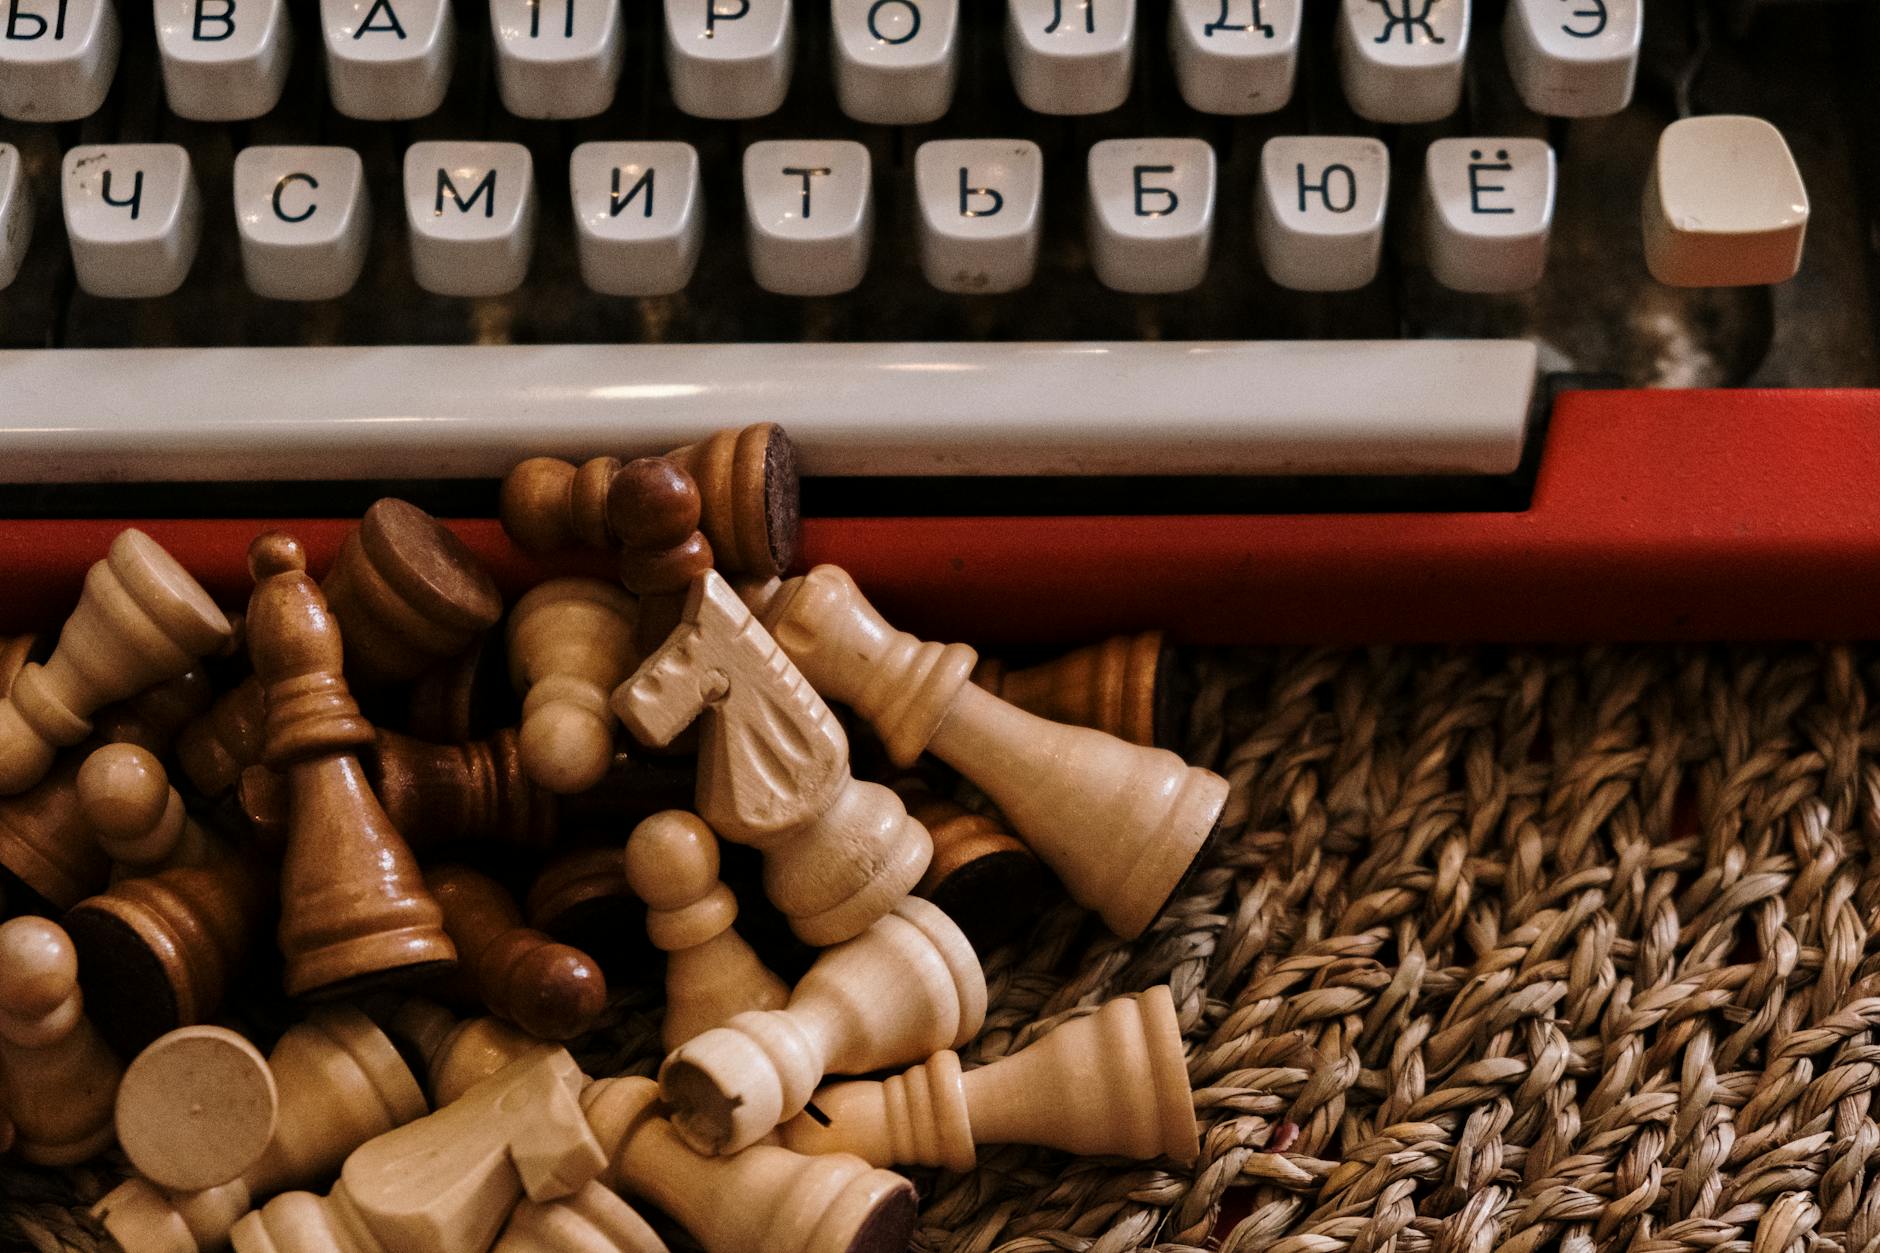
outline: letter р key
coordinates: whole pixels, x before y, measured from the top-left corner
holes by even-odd
[[[691,116],[715,119],[742,119],[764,116],[780,108],[787,94],[794,63],[793,0],[665,0],[667,73],[676,105]]]
[[[202,121],[231,121],[257,118],[271,111],[282,96],[291,57],[292,30],[284,0],[155,0],[154,11],[165,93],[169,109],[180,117]]]
[[[107,94],[119,59],[120,23],[111,0],[0,0],[0,116],[23,122],[56,122],[80,120],[99,110]]]
[[[67,151],[62,168],[63,213],[78,283],[89,295],[114,298],[149,298],[169,295],[181,285],[193,264],[200,238],[201,202],[187,150],[173,144],[81,146]]]

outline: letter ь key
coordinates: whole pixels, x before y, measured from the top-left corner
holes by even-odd
[[[111,298],[152,298],[171,294],[183,283],[193,263],[200,239],[201,203],[188,152],[178,145],[81,146],[67,152],[62,167],[63,214],[79,286],[90,295]]]
[[[282,96],[291,57],[292,31],[285,0],[155,0],[154,11],[165,93],[170,110],[182,118],[203,121],[233,121],[257,118],[271,111]]]
[[[929,283],[939,290],[964,294],[1004,293],[1022,288],[1032,280],[1040,247],[1044,158],[1039,145],[1027,140],[930,140],[916,150],[916,185],[921,218],[920,251],[923,271]]]
[[[111,0],[0,0],[0,116],[23,122],[56,122],[80,120],[99,110],[108,92],[118,61],[121,36],[119,21]]]
[[[448,89],[454,57],[455,31],[448,0],[321,0],[320,8],[326,54],[328,84],[335,109],[346,116],[364,120],[406,120],[427,116],[440,106]]]
[[[414,276],[421,287],[440,296],[495,297],[513,291],[526,277],[533,250],[536,212],[532,159],[528,147],[515,143],[442,141],[414,143],[406,152],[403,174],[406,216],[410,232]]]

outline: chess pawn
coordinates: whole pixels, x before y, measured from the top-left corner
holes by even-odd
[[[122,1068],[83,1010],[83,998],[77,982],[78,957],[66,932],[49,920],[28,915],[0,924],[0,1092],[15,1135],[14,1147],[25,1160],[40,1165],[64,1166],[82,1162],[109,1147],[114,1141],[113,1104]]]
[[[579,792],[595,785],[605,774],[613,758],[613,720],[608,711],[608,694],[632,671],[634,663],[632,643],[637,611],[632,598],[619,588],[592,578],[553,579],[536,586],[513,607],[508,628],[510,670],[517,691],[524,693],[521,750],[524,768],[541,786],[560,793]]]
[[[655,650],[678,625],[685,593],[695,576],[713,567],[713,551],[701,530],[701,502],[697,486],[688,473],[666,458],[652,457],[629,462],[615,474],[608,492],[608,513],[621,546],[619,571],[623,585],[640,598],[635,647],[643,655]]]
[[[827,946],[860,934],[904,897],[925,871],[932,852],[929,835],[888,788],[852,778],[846,737],[832,713],[716,571],[708,571],[695,580],[686,603],[681,628],[614,693],[613,707],[635,736],[648,745],[664,745],[704,714],[695,809],[721,837],[765,851],[765,893],[789,919],[795,934],[811,945]]]
[[[182,798],[169,783],[167,772],[153,753],[138,745],[117,742],[92,751],[77,773],[78,803],[101,848],[126,874],[149,874],[170,866],[203,865],[216,854],[217,843],[185,810]]]
[[[574,1195],[558,1201],[541,1203],[525,1198],[517,1204],[491,1253],[669,1253],[668,1247],[653,1230],[620,1196],[598,1183],[590,1182]]]
[[[250,548],[250,568],[256,584],[247,616],[251,658],[267,691],[266,764],[289,775],[292,817],[282,873],[279,943],[287,962],[287,994],[337,995],[366,985],[419,979],[449,968],[456,956],[408,848],[371,791],[355,751],[372,742],[372,728],[362,719],[340,672],[343,641],[318,589],[305,571],[305,556],[296,541],[277,533],[260,536]]]
[[[543,555],[576,547],[607,549],[617,544],[608,524],[606,507],[609,484],[622,463],[617,458],[605,456],[590,459],[579,466],[551,457],[532,457],[513,467],[502,482],[499,514],[504,531],[522,550]]]
[[[321,589],[343,633],[347,680],[363,689],[413,679],[436,662],[463,653],[478,635],[495,624],[502,612],[502,600],[492,580],[461,539],[422,510],[402,500],[387,497],[374,503],[344,540]]]
[[[1227,781],[1207,769],[1189,766],[1172,752],[1135,745],[1093,729],[1067,726],[1024,712],[968,681],[977,656],[969,646],[925,643],[886,624],[843,570],[824,564],[804,576],[752,594],[778,643],[816,690],[848,704],[873,725],[896,764],[906,767],[927,750],[973,781],[1003,813],[1016,833],[1063,880],[1070,895],[1124,939],[1138,936],[1160,912],[1206,844],[1228,793]]]
[[[666,1014],[662,1027],[662,1044],[669,1051],[744,1011],[779,1009],[789,1001],[789,990],[732,927],[738,912],[737,899],[719,879],[717,839],[701,818],[682,811],[668,811],[643,820],[631,833],[625,849],[626,882],[647,905],[646,929],[654,945],[667,952]]]
[[[1166,743],[1173,720],[1168,675],[1172,659],[1161,631],[1151,630],[1134,635],[1116,636],[1040,665],[1011,672],[995,659],[981,658],[971,675],[973,681],[1016,707],[1054,721],[1093,728],[1145,747]]]
[[[145,1179],[167,1190],[189,1192],[218,1187],[238,1178],[260,1158],[275,1135],[280,1095],[267,1059],[241,1035],[220,1026],[191,1025],[161,1035],[135,1055],[120,1084],[114,1108],[118,1144]]]
[[[1179,1025],[1168,986],[1161,985],[1141,994],[1114,999],[1092,1014],[1067,1021],[1016,1053],[974,1070],[962,1071],[959,1056],[949,1049],[888,1080],[844,1082],[819,1088],[812,1101],[819,1117],[801,1113],[778,1130],[782,1145],[802,1153],[850,1152],[877,1166],[905,1165],[940,1166],[961,1173],[976,1165],[976,1145],[1007,1143],[1043,1145],[1087,1156],[1168,1157],[1187,1165],[1198,1156],[1199,1144]]]
[[[443,911],[445,929],[456,947],[462,969],[491,1013],[542,1039],[567,1040],[588,1032],[606,1005],[606,983],[600,969],[588,955],[524,925],[519,908],[502,886],[486,875],[460,866],[443,866],[427,871],[426,883]]]
[[[659,1087],[644,1078],[617,1078],[592,1082],[581,1095],[587,1118],[612,1161],[601,1182],[656,1206],[676,1221],[709,1253],[900,1253],[909,1246],[915,1218],[914,1189],[908,1180],[843,1153],[811,1157],[763,1144],[727,1157],[705,1157],[694,1151],[658,1111]]]
[[[0,705],[0,795],[17,795],[45,776],[52,763],[55,749],[80,743],[92,730],[91,716],[105,704],[124,699],[190,669],[199,658],[218,649],[231,633],[229,621],[195,580],[165,550],[141,531],[127,528],[114,539],[107,556],[89,569],[80,603],[63,626],[57,646],[46,664],[26,663]]]
[[[859,937],[824,951],[796,987],[785,1009],[743,1012],[670,1052],[660,1070],[661,1095],[673,1108],[673,1122],[690,1145],[705,1153],[731,1153],[755,1143],[780,1122],[802,1111],[825,1074],[859,1074],[907,1063],[965,1043],[983,1026],[987,995],[982,969],[968,941],[947,916],[927,901],[909,897]]]
[[[265,748],[264,687],[256,676],[248,675],[241,683],[219,696],[209,710],[186,725],[177,740],[177,756],[191,784],[204,799],[215,799],[234,787],[244,769],[260,762]]]
[[[912,781],[895,785],[910,814],[929,830],[934,846],[933,859],[913,894],[934,902],[957,923],[979,952],[990,952],[1035,918],[1039,902],[1048,899],[1055,890],[1049,873],[1030,849],[1007,833],[994,817],[974,812]]]

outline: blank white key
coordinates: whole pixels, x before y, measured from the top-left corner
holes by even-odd
[[[1189,107],[1202,112],[1224,115],[1250,115],[1270,112],[1285,106],[1293,92],[1298,61],[1303,0],[1172,0],[1169,39],[1181,94]]]
[[[1256,234],[1263,263],[1270,277],[1281,286],[1301,291],[1347,291],[1367,285],[1376,276],[1382,251],[1389,186],[1389,153],[1381,141],[1367,137],[1277,137],[1263,147]]]
[[[1666,128],[1661,137],[1644,197],[1643,212],[1646,257],[1651,274],[1662,284],[1685,287],[1768,285],[1788,281],[1800,268],[1809,214],[1808,192],[1784,138],[1771,123],[1756,117],[1721,115],[1683,119]]]
[[[1424,186],[1425,218],[1430,265],[1438,281],[1452,290],[1474,293],[1524,292],[1538,284],[1545,270],[1555,200],[1556,166],[1554,150],[1544,141],[1533,139],[1456,139],[1437,140],[1427,151]]]
[[[784,295],[811,296],[839,294],[857,286],[865,274],[872,245],[874,215],[871,190],[871,159],[867,148],[855,141],[766,141],[751,145],[745,152],[743,167],[749,255],[755,279],[764,289]]]
[[[34,221],[31,190],[18,149],[9,144],[0,143],[0,290],[4,290],[15,278],[31,241]]]
[[[675,102],[684,112],[701,118],[738,119],[765,116],[780,107],[787,93],[794,63],[794,36],[791,0],[665,0],[667,70]]]
[[[0,25],[0,115],[17,121],[52,122],[80,120],[96,112],[106,97],[118,62],[121,37],[119,21],[111,0],[6,0],[4,23]]]
[[[910,125],[936,121],[950,108],[957,76],[959,0],[831,0],[837,96],[844,112],[855,120],[871,124]]]
[[[1090,149],[1087,171],[1087,227],[1092,264],[1100,281],[1114,290],[1133,293],[1185,292],[1204,279],[1210,258],[1214,216],[1216,161],[1211,145],[1196,139],[1130,139],[1101,141]]]
[[[1129,93],[1133,66],[1135,0],[1008,0],[1006,32],[1007,57],[1017,93],[1027,109],[1045,114],[1074,115],[1101,113],[1122,106]]]
[[[114,298],[148,298],[172,294],[185,280],[197,252],[201,223],[201,203],[187,150],[173,144],[83,146],[68,151],[62,165],[63,214],[78,283],[90,295]]]
[[[1510,0],[1503,26],[1505,54],[1518,90],[1528,107],[1541,114],[1565,117],[1605,116],[1623,111],[1631,101],[1639,62],[1643,27],[1643,0]]]
[[[276,107],[285,85],[292,49],[292,29],[284,0],[155,0],[154,12],[166,101],[171,111],[181,117],[203,121],[233,121],[260,117]]]
[[[608,110],[614,99],[623,61],[624,39],[620,0],[491,0],[490,11],[496,54],[499,91],[506,110],[516,117],[540,119],[570,119],[592,117]]]
[[[576,223],[579,263],[584,280],[591,289],[606,295],[642,297],[675,294],[689,283],[702,247],[704,210],[698,154],[690,144],[675,142],[587,142],[575,148],[570,161],[570,183]]]
[[[1424,123],[1450,116],[1460,103],[1469,33],[1470,0],[1343,0],[1338,32],[1341,77],[1348,102],[1359,116],[1377,123]]]
[[[403,178],[414,275],[424,289],[446,296],[485,297],[504,295],[519,286],[526,276],[533,249],[536,211],[531,154],[526,146],[514,143],[445,141],[415,143],[406,152]]]
[[[1027,140],[937,140],[922,144],[916,152],[916,184],[921,216],[920,252],[923,271],[930,284],[939,290],[966,294],[1010,292],[1026,286],[1034,275],[1040,240],[1044,162],[1039,145]]]
[[[454,57],[455,34],[448,0],[321,0],[329,87],[334,107],[344,115],[364,120],[401,120],[426,116],[438,109],[448,88]]]
[[[352,149],[333,147],[250,147],[238,153],[234,168],[234,203],[245,278],[250,289],[262,297],[285,300],[322,300],[340,297],[354,286],[363,268],[370,232],[370,206],[360,156]]]

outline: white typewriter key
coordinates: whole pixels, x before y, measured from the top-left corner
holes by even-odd
[[[1424,123],[1450,116],[1460,104],[1470,24],[1470,0],[1341,0],[1342,12],[1337,31],[1341,76],[1347,101],[1359,116],[1377,123]]]
[[[675,103],[687,114],[710,119],[740,119],[764,116],[778,110],[787,94],[794,62],[794,36],[791,0],[665,0],[667,70]]]
[[[925,278],[938,290],[965,294],[1010,292],[1026,286],[1033,277],[1040,243],[1044,162],[1039,145],[1027,140],[937,140],[922,144],[916,152],[916,184],[921,216],[920,255]]]
[[[1545,115],[1568,117],[1605,116],[1623,111],[1632,99],[1641,50],[1644,0],[1511,0],[1503,24],[1504,52],[1519,93],[1530,109]]]
[[[351,149],[332,147],[249,147],[238,153],[234,168],[234,203],[246,284],[258,295],[272,299],[312,301],[338,298],[351,289],[362,271],[370,235],[370,208],[360,156]]]
[[[1006,46],[1011,75],[1021,101],[1030,111],[1058,115],[1079,115],[1105,112],[1121,106],[1128,97],[1133,69],[1135,0],[1007,0]]]
[[[1508,293],[1528,290],[1538,284],[1545,270],[1555,200],[1556,165],[1554,152],[1546,142],[1534,139],[1457,139],[1438,140],[1428,148],[1424,184],[1424,209],[1430,264],[1437,280],[1452,290],[1473,293]]]
[[[576,226],[579,262],[584,281],[592,290],[606,295],[641,297],[671,295],[687,286],[698,260],[703,238],[703,210],[699,157],[692,145],[676,142],[589,142],[576,147],[570,159],[570,181]]]
[[[438,108],[447,92],[454,60],[455,31],[448,0],[320,0],[329,89],[334,106],[341,114],[363,120],[402,120],[427,116]]]
[[[1809,215],[1809,199],[1800,173],[1781,133],[1771,123],[1756,117],[1720,115],[1689,118],[1674,123],[1663,131],[1644,196],[1643,221],[1647,267],[1660,283],[1681,287],[1769,285],[1786,281],[1799,271]]]
[[[4,290],[17,275],[31,241],[34,220],[31,191],[18,149],[9,144],[0,143],[0,290]]]
[[[1088,233],[1092,265],[1100,281],[1114,290],[1143,294],[1185,291],[1199,284],[1206,275],[1212,243],[1216,172],[1214,151],[1205,141],[1190,139],[1105,140],[1093,146],[1088,157]]]
[[[1250,115],[1276,111],[1288,102],[1294,89],[1299,53],[1303,0],[1173,0],[1170,7],[1169,41],[1183,101],[1197,111],[1221,115]]]
[[[511,292],[525,280],[533,249],[536,211],[531,151],[515,143],[442,141],[414,143],[406,152],[403,179],[414,275],[421,287],[442,296],[493,297]]]
[[[591,117],[607,111],[614,99],[623,61],[624,39],[620,0],[491,0],[490,9],[500,95],[507,111],[517,117],[537,119],[573,119]]]
[[[63,160],[62,183],[63,214],[79,287],[93,296],[116,298],[150,298],[172,294],[186,279],[198,248],[202,216],[200,198],[187,150],[173,144],[83,146],[69,150]]]
[[[111,0],[7,0],[4,23],[0,28],[0,116],[24,122],[55,122],[80,120],[97,111],[107,95],[118,62],[121,37],[119,21]]]
[[[285,0],[155,0],[154,14],[166,100],[171,111],[181,117],[201,121],[235,121],[260,117],[272,110],[281,98],[291,58],[292,31]]]
[[[866,271],[873,240],[872,167],[868,149],[856,141],[765,141],[751,145],[745,152],[743,167],[749,256],[755,279],[764,289],[783,295],[818,296],[844,293],[859,284]]]
[[[957,78],[959,7],[961,0],[832,0],[836,89],[841,108],[850,118],[870,124],[911,125],[934,121],[945,115],[951,103]]]
[[[1276,137],[1263,146],[1256,226],[1257,241],[1265,269],[1276,284],[1299,291],[1348,291],[1364,286],[1376,277],[1382,251],[1389,186],[1389,153],[1382,141],[1367,137]]]

